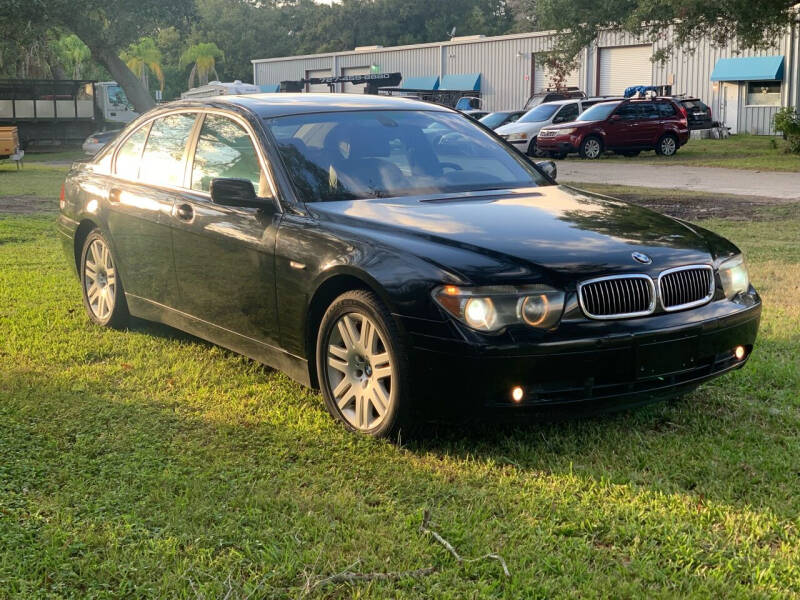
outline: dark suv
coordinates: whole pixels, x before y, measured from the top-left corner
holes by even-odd
[[[586,110],[573,122],[549,126],[540,131],[537,142],[539,150],[556,156],[578,151],[582,158],[598,159],[604,151],[610,150],[628,156],[634,156],[643,150],[654,150],[660,155],[671,156],[690,139],[686,110],[670,98],[656,98],[645,100],[625,100],[599,103]]]
[[[711,108],[698,98],[694,97],[679,97],[674,99],[687,111],[689,130],[706,129],[713,127],[712,114]]]

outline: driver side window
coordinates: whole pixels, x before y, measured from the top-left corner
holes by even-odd
[[[270,197],[267,180],[261,168],[258,156],[247,130],[232,119],[219,115],[207,114],[204,119],[196,147],[192,171],[191,189],[208,192],[213,178],[239,178],[251,181],[258,197]]]
[[[576,119],[579,113],[579,109],[577,104],[573,103],[567,105],[562,108],[556,117],[553,122],[556,123],[561,123],[570,122]]]

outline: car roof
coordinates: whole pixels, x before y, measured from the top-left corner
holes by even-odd
[[[366,94],[326,93],[264,93],[266,94],[226,95],[199,99],[178,101],[164,105],[164,107],[187,107],[208,106],[220,107],[226,105],[237,106],[248,110],[264,118],[301,114],[328,112],[341,112],[359,110],[416,110],[452,112],[450,108],[435,104],[407,98]]]
[[[555,100],[541,103],[539,106],[552,104],[559,105],[574,103],[582,100],[586,100],[586,98],[576,97],[575,98],[563,99],[559,100]]]

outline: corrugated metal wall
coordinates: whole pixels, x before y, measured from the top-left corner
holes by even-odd
[[[533,62],[537,54],[551,50],[555,37],[550,33],[530,33],[467,41],[458,41],[402,47],[366,52],[347,52],[313,56],[270,59],[254,63],[254,83],[261,85],[302,78],[307,70],[326,68],[339,75],[343,68],[377,65],[381,72],[400,72],[406,77],[480,72],[482,76],[482,94],[487,111],[521,107],[530,94]],[[693,52],[677,50],[664,64],[654,63],[652,69],[652,84],[673,84],[673,92],[697,95],[710,105],[715,116],[720,115],[721,86],[711,83],[710,78],[717,59],[735,56],[757,56],[781,54],[785,56],[784,105],[800,105],[800,42],[796,31],[793,37],[788,31],[771,49],[756,51],[745,50],[738,53],[735,44],[719,49],[705,39],[696,45]],[[597,93],[598,57],[597,48],[639,45],[643,41],[625,32],[605,32],[599,37],[597,45],[585,50],[580,57],[580,85],[590,94]],[[772,133],[771,121],[776,107],[748,107],[741,101],[738,121],[739,131],[763,134]],[[666,42],[653,44],[654,52],[662,47]],[[673,38],[668,32],[663,39],[668,40]],[[746,96],[743,88],[741,98]]]

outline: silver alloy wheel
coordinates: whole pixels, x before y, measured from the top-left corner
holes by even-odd
[[[593,138],[591,138],[585,142],[584,147],[584,152],[587,158],[593,159],[599,156],[601,151],[601,147],[599,141]]]
[[[352,312],[342,315],[331,330],[327,353],[327,379],[335,402],[340,412],[350,425],[357,429],[365,431],[373,429],[381,424],[389,412],[394,399],[392,392],[393,365],[387,344],[373,321],[364,314]]]
[[[676,150],[676,143],[674,138],[670,136],[667,136],[662,139],[661,146],[661,150],[662,154],[666,156],[670,156],[674,154]]]
[[[95,239],[90,245],[87,251],[84,263],[84,288],[90,309],[96,318],[101,321],[108,320],[114,308],[116,295],[116,273],[110,251],[106,243],[100,239]]]

